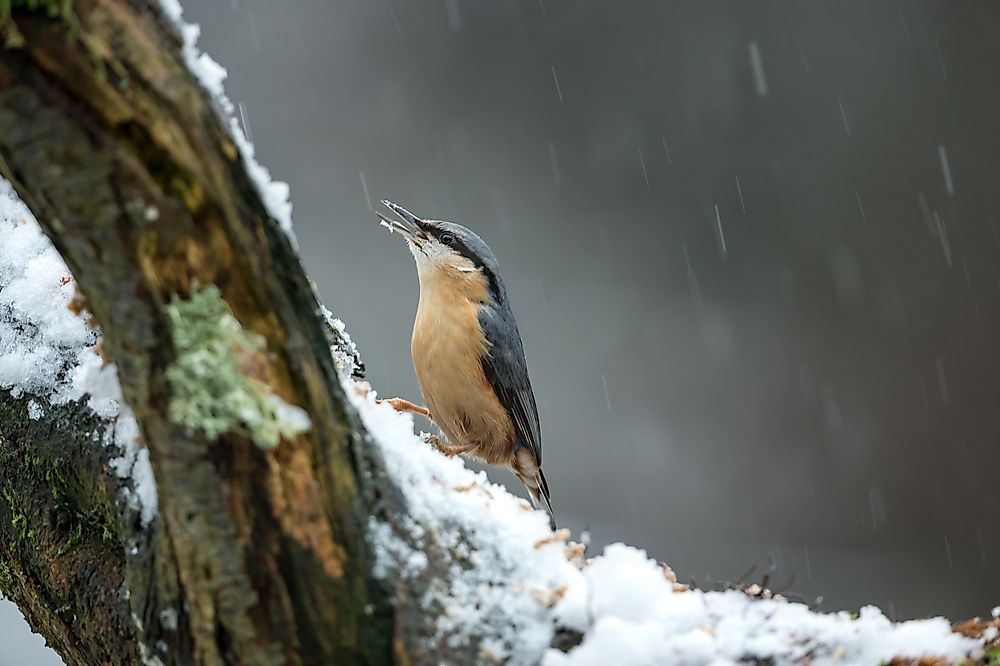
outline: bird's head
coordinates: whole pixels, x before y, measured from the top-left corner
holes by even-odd
[[[476,234],[464,226],[452,222],[421,219],[401,206],[383,199],[381,203],[391,210],[399,219],[393,218],[377,213],[382,225],[403,236],[415,260],[422,283],[429,278],[457,279],[483,277],[494,298],[503,295],[503,287],[500,279],[497,259],[486,243]]]

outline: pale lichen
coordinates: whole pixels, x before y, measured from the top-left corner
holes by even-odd
[[[174,298],[167,308],[176,358],[165,371],[171,390],[169,413],[172,422],[204,431],[208,437],[215,438],[223,433],[232,432],[246,436],[262,449],[277,447],[282,437],[289,438],[309,430],[311,423],[306,411],[284,401],[253,371],[267,365],[267,346],[263,336],[243,328],[215,285],[209,285],[194,292],[189,299]]]

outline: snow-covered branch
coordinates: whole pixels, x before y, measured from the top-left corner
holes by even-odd
[[[618,542],[593,559],[584,557],[583,547],[569,540],[568,531],[549,533],[545,516],[454,458],[446,458],[414,435],[412,418],[377,402],[369,386],[345,378],[353,402],[382,451],[390,473],[408,500],[414,549],[378,523],[372,523],[379,572],[393,571],[404,577],[426,577],[425,535],[432,535],[455,555],[448,585],[431,586],[423,602],[438,615],[431,640],[457,650],[474,644],[479,652],[468,657],[482,663],[541,664],[548,666],[596,666],[608,664],[837,664],[928,663],[960,663],[981,658],[987,644],[998,639],[998,624],[981,625],[976,638],[959,635],[944,618],[893,623],[877,607],[865,607],[857,614],[816,612],[805,605],[744,590],[700,591],[678,584],[671,570],[636,548]],[[558,634],[579,636],[569,646]]]

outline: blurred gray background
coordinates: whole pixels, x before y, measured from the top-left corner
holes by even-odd
[[[422,215],[460,222],[482,234],[500,258],[540,404],[548,475],[561,524],[590,532],[594,551],[617,539],[641,546],[700,585],[737,580],[756,563],[755,581],[774,560],[773,583],[830,611],[875,603],[893,617],[984,615],[1000,601],[1000,94],[1000,6],[981,2],[563,0],[188,0],[185,18],[203,25],[201,46],[230,71],[227,88],[266,167],[291,185],[301,253],[328,306],[348,324],[380,394],[420,399],[408,352],[418,289],[412,261],[401,241],[378,227],[372,208],[385,196]]]

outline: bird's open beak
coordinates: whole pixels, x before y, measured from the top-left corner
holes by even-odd
[[[381,221],[381,225],[387,227],[390,231],[402,234],[404,238],[418,247],[422,246],[428,239],[427,235],[421,228],[423,221],[404,208],[386,199],[380,202],[398,216],[402,220],[392,219],[379,212],[375,212]]]

